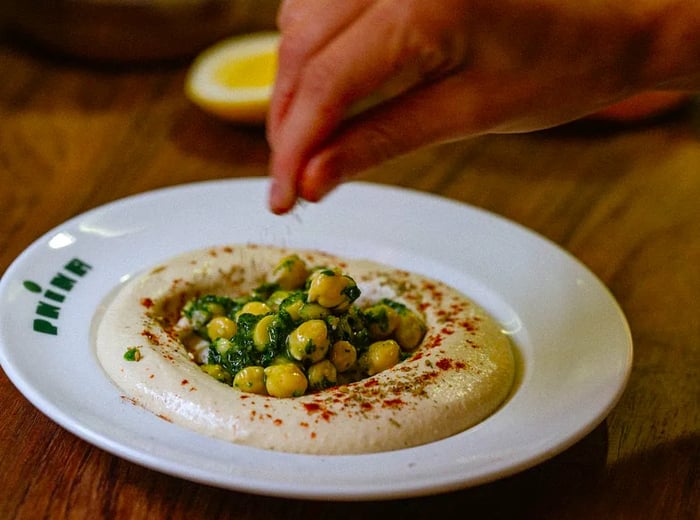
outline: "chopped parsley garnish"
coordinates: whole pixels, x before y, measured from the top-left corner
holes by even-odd
[[[142,356],[139,347],[129,347],[123,356],[125,360],[130,361],[138,361],[140,360]]]

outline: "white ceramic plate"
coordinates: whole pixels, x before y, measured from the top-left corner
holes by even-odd
[[[179,186],[127,198],[80,215],[44,235],[19,256],[0,280],[0,362],[7,375],[30,402],[66,429],[102,449],[139,464],[186,479],[230,489],[287,497],[348,500],[405,497],[440,492],[484,483],[526,469],[566,449],[597,426],[616,403],[627,381],[632,361],[631,337],[624,316],[609,292],[586,268],[553,244],[519,226],[481,210],[430,195],[364,183],[345,184],[322,203],[306,206],[283,218],[265,211],[267,183],[261,179],[241,179]],[[490,418],[460,434],[421,447],[369,455],[317,456],[276,453],[210,439],[163,420],[123,399],[96,360],[91,329],[96,310],[112,291],[132,275],[181,252],[213,245],[250,242],[321,249],[342,255],[367,258],[439,278],[468,294],[494,315],[513,336],[522,370],[510,399]]]

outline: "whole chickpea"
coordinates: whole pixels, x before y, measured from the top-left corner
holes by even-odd
[[[296,397],[304,394],[308,386],[308,380],[302,369],[295,364],[291,363],[271,365],[264,369],[266,391],[270,395],[276,397]]]
[[[288,351],[292,358],[301,361],[318,362],[326,356],[330,343],[326,323],[318,318],[301,323],[288,337]]]
[[[300,288],[303,286],[308,276],[308,270],[304,261],[297,255],[291,255],[282,259],[273,272],[273,281],[279,285],[282,290],[292,290]]]

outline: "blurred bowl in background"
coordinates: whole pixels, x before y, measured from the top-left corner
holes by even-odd
[[[280,0],[24,0],[5,0],[6,23],[11,30],[59,53],[100,61],[123,62],[162,60],[189,58],[219,39],[236,34],[275,28],[275,19]]]

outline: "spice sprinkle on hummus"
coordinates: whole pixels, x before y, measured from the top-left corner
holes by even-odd
[[[186,253],[157,266],[123,286],[107,306],[97,332],[96,349],[101,365],[129,400],[174,423],[223,440],[265,449],[307,454],[355,454],[401,449],[438,440],[465,430],[493,413],[509,395],[515,372],[512,346],[498,324],[477,305],[447,284],[371,261],[341,258],[322,252],[248,244],[217,247]]]

